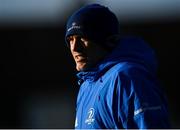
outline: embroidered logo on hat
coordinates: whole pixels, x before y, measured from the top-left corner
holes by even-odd
[[[80,29],[82,27],[77,25],[76,26],[76,22],[73,22],[71,27],[67,29],[68,32],[72,30],[73,29]]]

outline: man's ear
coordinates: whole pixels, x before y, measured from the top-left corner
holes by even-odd
[[[120,35],[111,35],[113,36],[109,36],[106,40],[105,43],[107,47],[109,47],[113,49],[117,44],[120,39]]]

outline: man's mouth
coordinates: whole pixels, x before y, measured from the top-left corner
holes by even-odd
[[[84,62],[88,59],[83,55],[79,55],[75,56],[76,63],[77,62]]]

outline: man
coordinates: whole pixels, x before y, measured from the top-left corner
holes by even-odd
[[[65,39],[75,61],[78,74],[80,88],[77,100],[77,111],[76,115],[75,128],[93,128],[112,129],[133,128],[137,129],[148,128],[169,128],[167,108],[165,99],[159,87],[156,77],[156,73],[157,65],[155,56],[152,49],[140,38],[132,37],[119,38],[119,24],[116,17],[108,8],[98,4],[90,4],[83,7],[74,13],[68,20]]]

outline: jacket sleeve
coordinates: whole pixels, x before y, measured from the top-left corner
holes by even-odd
[[[144,74],[139,74],[137,73],[133,76],[128,75],[126,74],[120,73],[117,77],[114,83],[115,86],[113,98],[113,108],[114,118],[117,125],[121,124],[123,128],[143,129],[160,128],[169,128],[169,124],[167,108],[166,103],[164,96],[158,87],[155,80],[153,80],[153,78],[148,77]]]

